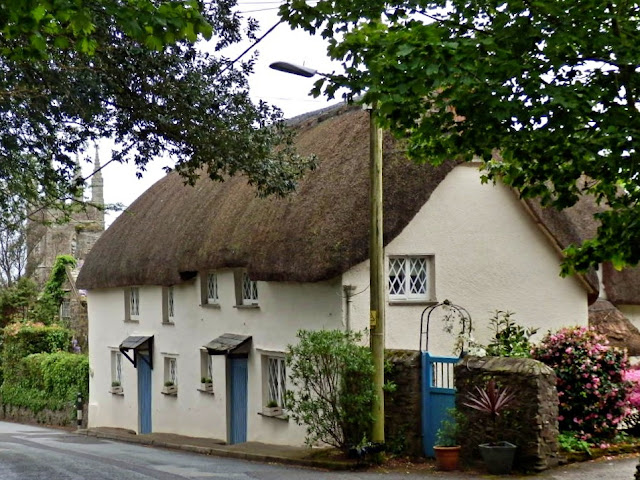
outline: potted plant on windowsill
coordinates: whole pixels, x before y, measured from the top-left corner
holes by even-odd
[[[176,395],[177,393],[177,385],[175,385],[173,381],[166,381],[164,384],[164,389],[163,387],[162,393],[168,395]]]
[[[121,382],[117,381],[112,381],[110,391],[110,393],[115,394],[123,394],[123,387],[121,386]]]
[[[460,427],[458,419],[459,416],[454,408],[449,410],[445,419],[441,422],[440,427],[436,433],[436,439],[434,447],[437,469],[444,471],[459,470],[460,454],[461,447],[458,441],[458,436]]]
[[[506,441],[498,440],[497,419],[501,411],[511,404],[515,401],[515,394],[507,387],[501,389],[496,386],[496,382],[493,379],[488,382],[487,386],[484,390],[476,386],[476,394],[472,393],[468,394],[466,402],[463,402],[464,405],[489,415],[492,423],[491,428],[491,440],[487,443],[480,444],[479,449],[483,459],[490,474],[505,474],[510,472],[512,467],[516,449],[516,445]]]
[[[201,379],[201,383],[200,390],[206,392],[213,392],[213,386],[212,379],[207,377],[202,377]]]
[[[263,412],[261,413],[265,416],[273,417],[275,416],[279,416],[283,414],[283,410],[282,409],[275,400],[270,400],[267,404],[267,405],[263,407]]]

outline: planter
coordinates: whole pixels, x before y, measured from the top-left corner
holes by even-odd
[[[443,471],[451,471],[459,469],[459,463],[461,446],[434,446],[434,449],[437,469]]]
[[[170,386],[164,386],[162,392],[163,394],[170,395],[176,395],[177,393],[177,387],[176,385],[172,385]]]
[[[505,441],[482,444],[479,445],[480,452],[490,474],[498,475],[501,474],[507,474],[511,471],[517,446]]]
[[[283,415],[283,412],[282,407],[276,406],[278,407],[263,407],[262,414],[264,416],[274,417],[275,416],[279,416]]]
[[[123,387],[121,386],[112,386],[109,391],[110,391],[110,393],[118,395],[122,395],[123,393]]]
[[[201,383],[200,390],[206,392],[213,392],[213,383]]]

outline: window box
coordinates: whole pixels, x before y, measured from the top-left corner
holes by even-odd
[[[109,391],[111,394],[118,395],[123,395],[123,388],[119,382],[115,381],[113,381],[111,387]]]
[[[262,414],[263,416],[272,417],[282,416],[283,415],[283,411],[282,407],[278,406],[273,407],[265,406],[262,410]]]
[[[161,393],[167,395],[177,395],[177,391],[178,391],[177,385],[172,384],[174,383],[167,382],[163,388]]]
[[[207,379],[203,378],[200,385],[200,391],[213,393],[213,384],[211,379]]]

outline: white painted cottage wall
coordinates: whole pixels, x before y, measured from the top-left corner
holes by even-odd
[[[110,426],[138,430],[136,369],[125,359],[122,370],[124,397],[110,394],[110,347],[116,347],[131,334],[154,335],[154,368],[152,374],[152,430],[157,431],[227,440],[225,356],[213,356],[214,396],[197,391],[200,384],[200,347],[223,333],[252,335],[252,348],[248,361],[248,440],[280,444],[303,444],[304,429],[291,420],[285,421],[258,415],[263,405],[263,381],[261,352],[284,352],[288,344],[296,343],[296,333],[299,329],[342,328],[342,292],[339,280],[309,284],[277,283],[258,282],[260,309],[234,309],[235,300],[233,271],[220,271],[218,275],[220,308],[201,307],[199,278],[191,283],[174,287],[175,309],[175,325],[162,325],[162,287],[140,287],[140,323],[124,322],[124,289],[91,290],[88,295],[90,326],[90,359],[91,371],[90,386],[89,427]],[[177,356],[178,395],[174,397],[160,394],[165,379],[163,353]]]
[[[515,195],[503,185],[481,185],[477,166],[462,165],[454,169],[436,189],[429,200],[405,229],[386,248],[386,255],[435,254],[435,291],[438,302],[447,299],[468,309],[474,321],[476,339],[485,343],[490,336],[488,319],[496,309],[513,311],[519,324],[540,328],[538,336],[565,325],[586,324],[588,317],[586,291],[577,279],[559,277],[560,256],[528,215]],[[386,305],[386,347],[418,349],[420,317],[425,305]],[[368,261],[351,269],[343,275],[343,284],[355,286],[355,292],[364,292],[353,297],[351,307],[353,329],[364,329],[369,322]],[[452,338],[436,323],[431,326],[429,350],[437,354],[452,354]]]

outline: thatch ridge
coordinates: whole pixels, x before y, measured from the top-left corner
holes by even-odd
[[[297,192],[286,198],[259,198],[243,177],[233,177],[220,184],[203,178],[194,187],[186,186],[177,174],[171,173],[156,183],[127,209],[100,238],[87,258],[78,279],[80,288],[104,288],[131,285],[170,285],[181,283],[180,273],[213,269],[245,267],[254,280],[312,282],[333,278],[368,258],[369,205],[368,146],[369,124],[367,112],[348,106],[340,106],[333,112],[325,112],[322,119],[306,119],[300,124],[296,142],[300,154],[317,154],[320,165],[300,182]],[[452,161],[436,167],[411,163],[406,159],[398,142],[385,135],[384,146],[385,245],[397,236],[426,202],[434,190],[455,165]]]

